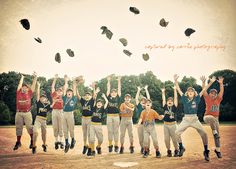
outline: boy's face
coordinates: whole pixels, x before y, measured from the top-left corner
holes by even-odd
[[[192,97],[193,99],[195,95],[195,91],[191,90],[188,90],[187,92],[187,96],[191,99]]]
[[[21,88],[22,93],[27,93],[28,91],[29,90],[27,86],[22,86],[22,90]]]
[[[171,107],[172,105],[173,107],[173,103],[174,104],[172,99],[168,99],[167,102],[167,106]]]
[[[101,108],[103,105],[104,104],[100,101],[98,102],[97,102],[96,106],[97,108]]]
[[[131,99],[129,96],[126,96],[125,98],[125,102],[128,103],[130,103]]]
[[[145,107],[146,104],[146,100],[145,99],[141,99],[140,105],[141,103],[142,107]]]
[[[66,96],[68,97],[72,97],[73,93],[73,92],[69,90],[69,91],[66,92]]]
[[[60,88],[56,90],[56,94],[59,96],[61,96],[63,93],[61,89]]]
[[[215,91],[211,91],[209,94],[210,98],[215,99],[217,97],[217,93]]]
[[[145,107],[149,109],[152,107],[152,103],[149,101],[147,101]]]
[[[89,101],[91,99],[91,95],[87,93],[86,93],[84,97],[86,101]]]
[[[111,90],[111,97],[115,98],[118,94],[114,89],[112,92]]]
[[[48,101],[46,97],[45,96],[41,96],[40,98],[40,102],[43,103],[47,103]]]

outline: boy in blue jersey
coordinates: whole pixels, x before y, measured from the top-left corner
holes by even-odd
[[[181,97],[182,103],[183,103],[184,111],[185,116],[184,116],[182,121],[179,125],[176,131],[177,136],[180,137],[181,135],[187,128],[191,127],[195,128],[200,135],[201,136],[204,147],[204,151],[203,153],[206,161],[209,161],[208,139],[206,132],[204,130],[202,125],[199,120],[197,115],[198,105],[200,101],[201,97],[205,91],[209,88],[216,79],[213,77],[214,78],[210,79],[210,83],[204,88],[203,87],[202,91],[198,94],[193,87],[188,87],[186,94],[183,93],[180,88],[177,79],[178,81],[179,76],[178,75],[174,75],[174,79],[176,88]],[[182,153],[186,150],[184,149],[180,149],[180,153],[184,154]]]
[[[68,78],[65,74],[64,78],[65,82],[64,89],[64,96],[62,97],[63,101],[63,129],[65,140],[65,150],[64,148],[65,153],[67,153],[69,149],[73,149],[75,145],[76,141],[74,138],[74,127],[75,123],[74,118],[74,111],[76,107],[77,102],[76,89],[76,82],[74,79],[73,84],[73,89],[68,89]],[[70,145],[68,138],[69,138],[68,131],[70,134],[71,139],[71,143]]]

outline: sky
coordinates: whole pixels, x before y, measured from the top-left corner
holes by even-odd
[[[57,74],[62,77],[66,74],[70,77],[83,75],[87,84],[105,77],[111,74],[122,75],[137,75],[151,70],[161,81],[172,80],[175,73],[181,76],[192,76],[198,79],[202,75],[209,76],[213,71],[224,69],[229,69],[236,70],[236,52],[235,48],[236,42],[236,22],[234,21],[236,16],[236,1],[231,0],[146,0],[51,0],[0,0],[0,72],[14,71],[31,74],[34,70],[41,76],[50,78]],[[100,28],[102,26],[107,26],[114,34],[111,40],[107,39]],[[20,25],[19,20],[25,18],[29,19],[31,26],[31,30],[26,30]],[[188,28],[192,28],[197,31],[189,37],[184,36],[184,31]],[[140,11],[140,15],[135,15],[128,10],[130,6],[137,7]],[[169,22],[168,27],[161,27],[158,22],[163,18]],[[120,37],[128,39],[128,45],[125,47],[119,42]],[[72,49],[75,53],[75,57],[70,57],[65,53],[68,48]],[[55,62],[55,55],[58,51],[62,57],[61,63]],[[142,57],[143,53],[148,53],[150,57],[149,61],[144,61]],[[129,57],[122,52],[125,49],[129,50],[133,54]],[[44,43],[39,44],[33,38],[40,37]],[[202,45],[211,46],[213,47],[208,49],[203,47],[195,48]],[[167,46],[164,48],[149,48],[155,46]],[[182,45],[192,46],[192,48],[179,47]]]

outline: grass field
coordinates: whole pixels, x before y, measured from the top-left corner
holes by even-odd
[[[82,131],[81,126],[76,126],[75,133],[77,143],[74,149],[65,154],[62,150],[54,150],[54,140],[52,127],[48,125],[47,134],[48,153],[43,153],[41,146],[42,142],[39,134],[37,146],[38,145],[37,154],[33,155],[28,147],[30,140],[25,128],[22,140],[22,147],[16,151],[12,151],[16,140],[15,133],[15,128],[11,126],[0,127],[0,168],[12,168],[16,169],[20,168],[24,169],[47,168],[55,169],[60,168],[71,168],[69,169],[78,168],[95,168],[99,169],[110,168],[121,168],[113,164],[115,163],[124,162],[134,162],[138,164],[129,168],[166,168],[170,169],[175,168],[195,168],[202,169],[217,168],[230,169],[236,168],[236,145],[236,134],[235,136],[236,127],[235,123],[227,123],[225,124],[221,124],[220,129],[221,135],[222,153],[223,157],[222,159],[218,159],[213,151],[214,149],[214,143],[212,134],[209,126],[203,125],[208,134],[210,154],[210,162],[205,162],[203,156],[203,146],[199,135],[194,129],[190,128],[184,133],[182,137],[185,148],[186,146],[186,151],[183,157],[166,157],[166,151],[164,141],[163,128],[160,124],[156,126],[160,148],[162,154],[162,158],[158,159],[154,157],[155,152],[152,145],[151,150],[152,155],[145,159],[141,156],[136,127],[134,125],[135,153],[130,155],[128,148],[129,144],[128,134],[126,132],[125,147],[125,153],[121,155],[113,153],[108,153],[107,148],[108,143],[107,138],[107,127],[103,125],[104,141],[102,148],[103,155],[96,155],[95,158],[89,159],[81,153],[82,151]]]

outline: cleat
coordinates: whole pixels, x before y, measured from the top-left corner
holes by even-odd
[[[214,152],[215,152],[218,158],[222,158],[221,152],[219,152],[215,150]]]
[[[179,157],[182,157],[185,151],[185,148],[183,147],[179,149]]]
[[[32,154],[36,154],[36,147],[32,147]]]
[[[16,143],[13,149],[14,151],[18,149],[20,146],[21,148],[21,142],[16,142]]]
[[[65,147],[64,152],[67,153],[69,151],[70,145],[71,144],[66,144]]]
[[[117,154],[119,150],[119,147],[117,146],[115,146],[115,150],[114,150]]]
[[[124,147],[120,147],[120,152],[118,153],[123,154],[124,152]]]
[[[148,156],[148,152],[146,151],[144,151],[143,156],[143,158],[147,158]]]
[[[167,153],[167,157],[172,157],[172,153],[171,150],[168,150]]]
[[[129,150],[130,148],[130,153],[133,154],[134,152],[134,146],[130,146]]]
[[[141,148],[140,153],[143,154],[144,154],[144,150],[145,149]]]
[[[70,147],[70,149],[73,149],[75,145],[76,141],[77,140],[72,139]]]
[[[174,152],[174,157],[178,157],[179,156],[179,152],[180,151],[176,150]]]
[[[55,142],[55,149],[57,150],[59,147],[60,142]]]
[[[160,151],[156,151],[156,158],[161,158],[161,154]]]
[[[31,139],[29,147],[31,150],[33,147],[33,141]]]
[[[89,157],[93,156],[92,155],[92,151],[91,148],[88,148],[87,155]]]
[[[43,151],[46,152],[47,152],[47,145],[42,145]]]
[[[113,150],[113,145],[109,145],[111,146],[108,146],[109,152],[110,154]]]
[[[87,150],[88,150],[88,146],[84,146],[83,149],[82,154],[86,154]]]
[[[211,160],[209,158],[209,152],[211,151],[207,150],[203,152],[205,160],[207,161]]]
[[[101,149],[101,147],[96,147],[97,153],[98,154],[102,154]]]
[[[60,148],[63,149],[64,149],[64,145],[63,142],[59,142]]]

